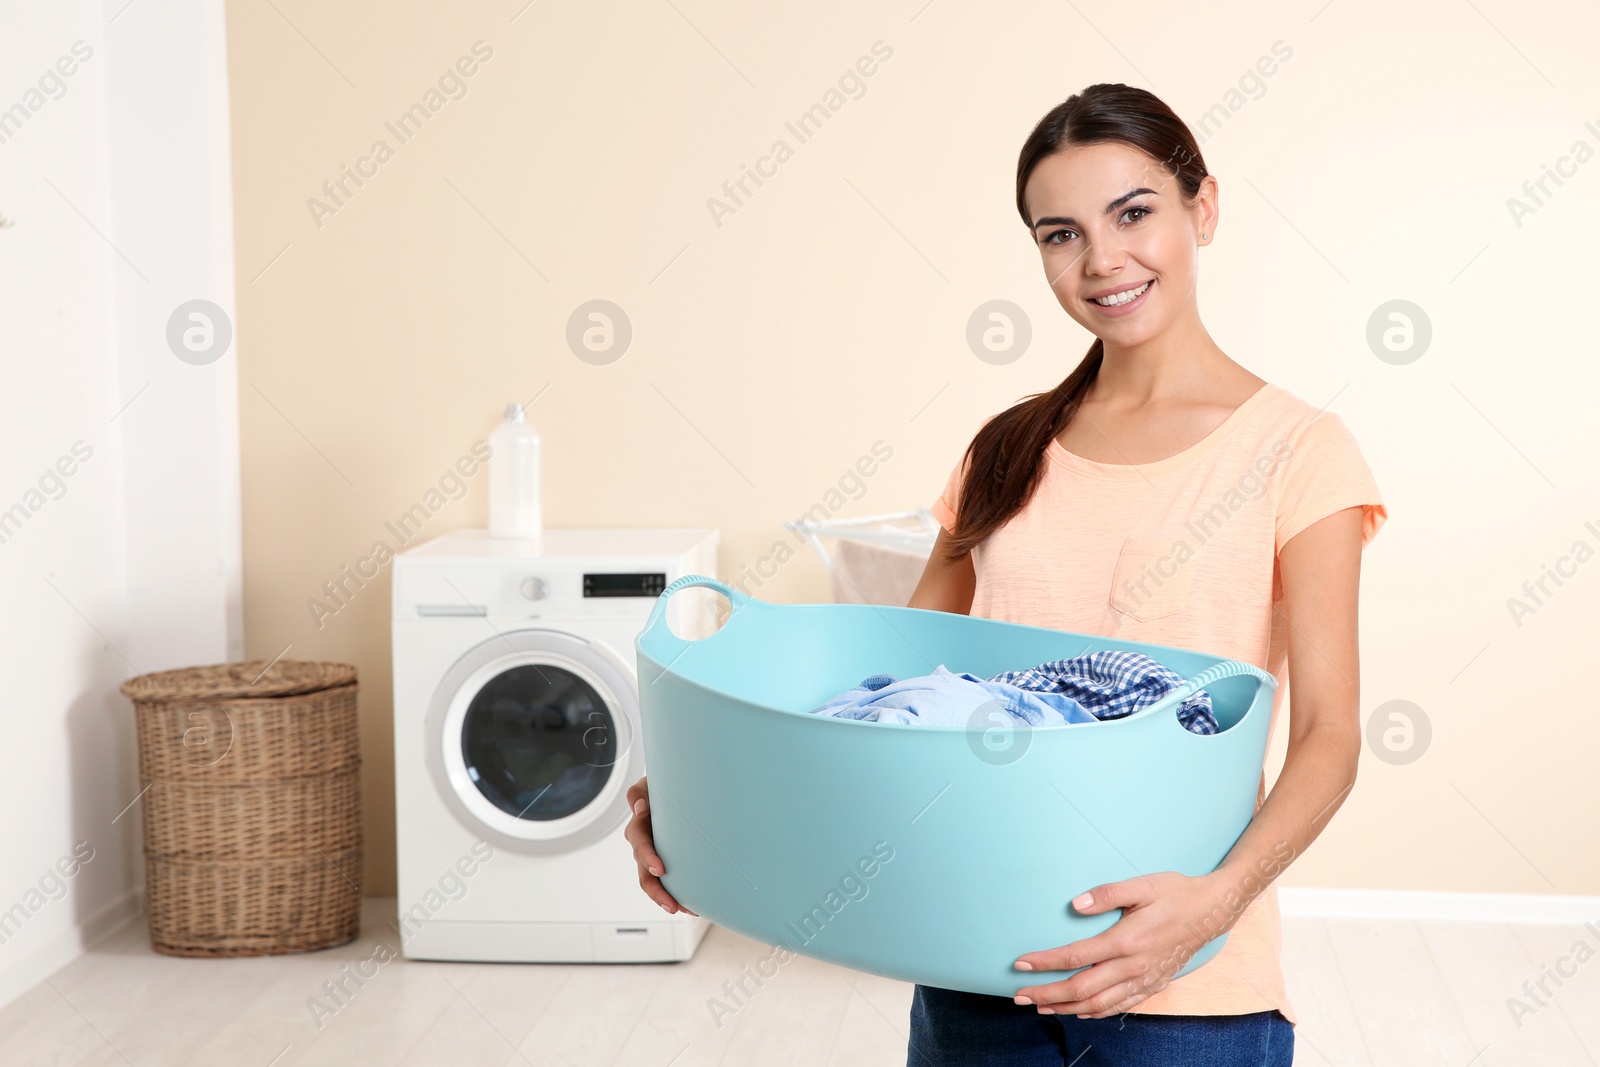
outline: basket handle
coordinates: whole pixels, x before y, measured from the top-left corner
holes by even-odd
[[[1141,716],[1155,717],[1174,709],[1195,693],[1225,678],[1239,676],[1253,676],[1271,689],[1276,689],[1278,682],[1274,675],[1252,664],[1237,660],[1222,660],[1201,671],[1165,695],[1160,700],[1137,713]],[[1176,716],[1170,716],[1176,724]]]
[[[736,613],[751,604],[757,604],[761,602],[714,578],[697,574],[683,576],[668,584],[658,596],[655,604],[637,639],[642,646],[647,640],[653,646],[659,646],[664,649],[685,647],[694,643],[674,634],[664,620],[667,604],[672,595],[681,589],[696,586],[710,587],[729,599],[732,612]]]

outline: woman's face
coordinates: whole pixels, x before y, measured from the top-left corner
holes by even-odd
[[[1131,348],[1159,335],[1182,314],[1192,313],[1200,232],[1213,233],[1216,211],[1214,179],[1207,177],[1196,205],[1184,205],[1179,184],[1158,161],[1125,144],[1104,143],[1066,148],[1040,161],[1029,178],[1024,194],[1048,283],[1069,315],[1108,344]],[[1112,296],[1125,303],[1108,306],[1099,301]]]

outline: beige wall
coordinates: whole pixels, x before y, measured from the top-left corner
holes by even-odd
[[[1600,15],[1576,3],[1525,11],[1444,4],[1233,5],[1156,14],[1113,4],[920,5],[674,3],[413,5],[404,12],[285,0],[230,5],[248,655],[344,659],[362,670],[369,892],[394,892],[388,570],[319,626],[307,602],[388,533],[384,523],[422,501],[512,399],[539,396],[530,415],[545,436],[547,526],[713,525],[722,531],[721,575],[735,578],[789,538],[780,524],[815,506],[880,439],[893,453],[839,511],[852,516],[930,503],[982,417],[1059,380],[1090,342],[1053,301],[1011,202],[1017,149],[1042,112],[1086,83],[1119,79],[1154,89],[1193,125],[1209,111],[1226,118],[1202,145],[1222,189],[1223,220],[1203,259],[1202,314],[1223,349],[1256,373],[1341,416],[1357,435],[1392,514],[1363,564],[1363,715],[1396,698],[1421,706],[1434,733],[1422,759],[1395,767],[1366,752],[1356,792],[1282,885],[1600,894],[1593,759],[1600,730],[1587,680],[1600,562],[1583,562],[1538,612],[1514,624],[1505,601],[1580,540],[1600,545],[1600,486],[1590,426],[1599,370],[1578,294],[1593,293],[1599,161],[1560,164],[1570,175],[1518,223],[1506,201],[1583,141],[1600,148],[1600,90],[1590,56]],[[1000,367],[977,359],[964,341],[968,315],[993,298],[1025,308],[1034,336],[1024,357]],[[1393,298],[1416,302],[1432,320],[1432,347],[1408,366],[1380,361],[1365,343],[1368,316]],[[597,297],[622,306],[634,329],[626,354],[605,366],[579,360],[564,340],[569,314]],[[491,53],[405,144],[386,128],[480,40]],[[748,588],[770,600],[825,599],[822,565],[804,553]],[[805,144],[785,128],[865,56],[873,72]],[[735,212],[716,218],[707,203],[783,138],[794,150]],[[336,211],[315,217],[307,203],[384,139],[394,153]],[[485,473],[457,500],[442,496],[424,534],[487,523]]]

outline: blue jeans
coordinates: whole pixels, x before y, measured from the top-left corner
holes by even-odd
[[[1040,1014],[1034,1005],[1017,1005],[1009,998],[917,985],[912,1003],[907,1067],[945,1067],[979,1065],[994,1067],[1290,1067],[1293,1061],[1294,1028],[1276,1009],[1240,1015],[1163,1015],[1128,1013],[1101,1019],[1079,1019],[1073,1015]]]

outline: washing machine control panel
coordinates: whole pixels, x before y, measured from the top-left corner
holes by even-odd
[[[663,592],[667,584],[666,571],[617,573],[607,572],[584,572],[581,577],[581,590],[583,598],[612,597],[655,598]],[[523,598],[529,601],[545,600],[550,594],[550,584],[542,577],[532,576],[522,579],[520,590]]]
[[[664,571],[650,572],[625,572],[605,573],[585,572],[582,577],[583,597],[637,597],[654,598],[664,591],[668,579]]]
[[[596,566],[596,561],[541,560],[503,566],[500,587],[503,591],[503,610],[512,615],[599,617],[647,613],[671,579],[678,577],[676,571],[660,568],[631,566],[635,561],[623,561],[614,569]]]
[[[396,590],[395,610],[400,617],[436,616],[603,617],[647,614],[665,587],[682,573],[681,566],[649,566],[654,561],[624,560],[614,569],[596,567],[595,561],[540,560],[515,563],[479,563],[450,566],[410,566],[400,572]]]

